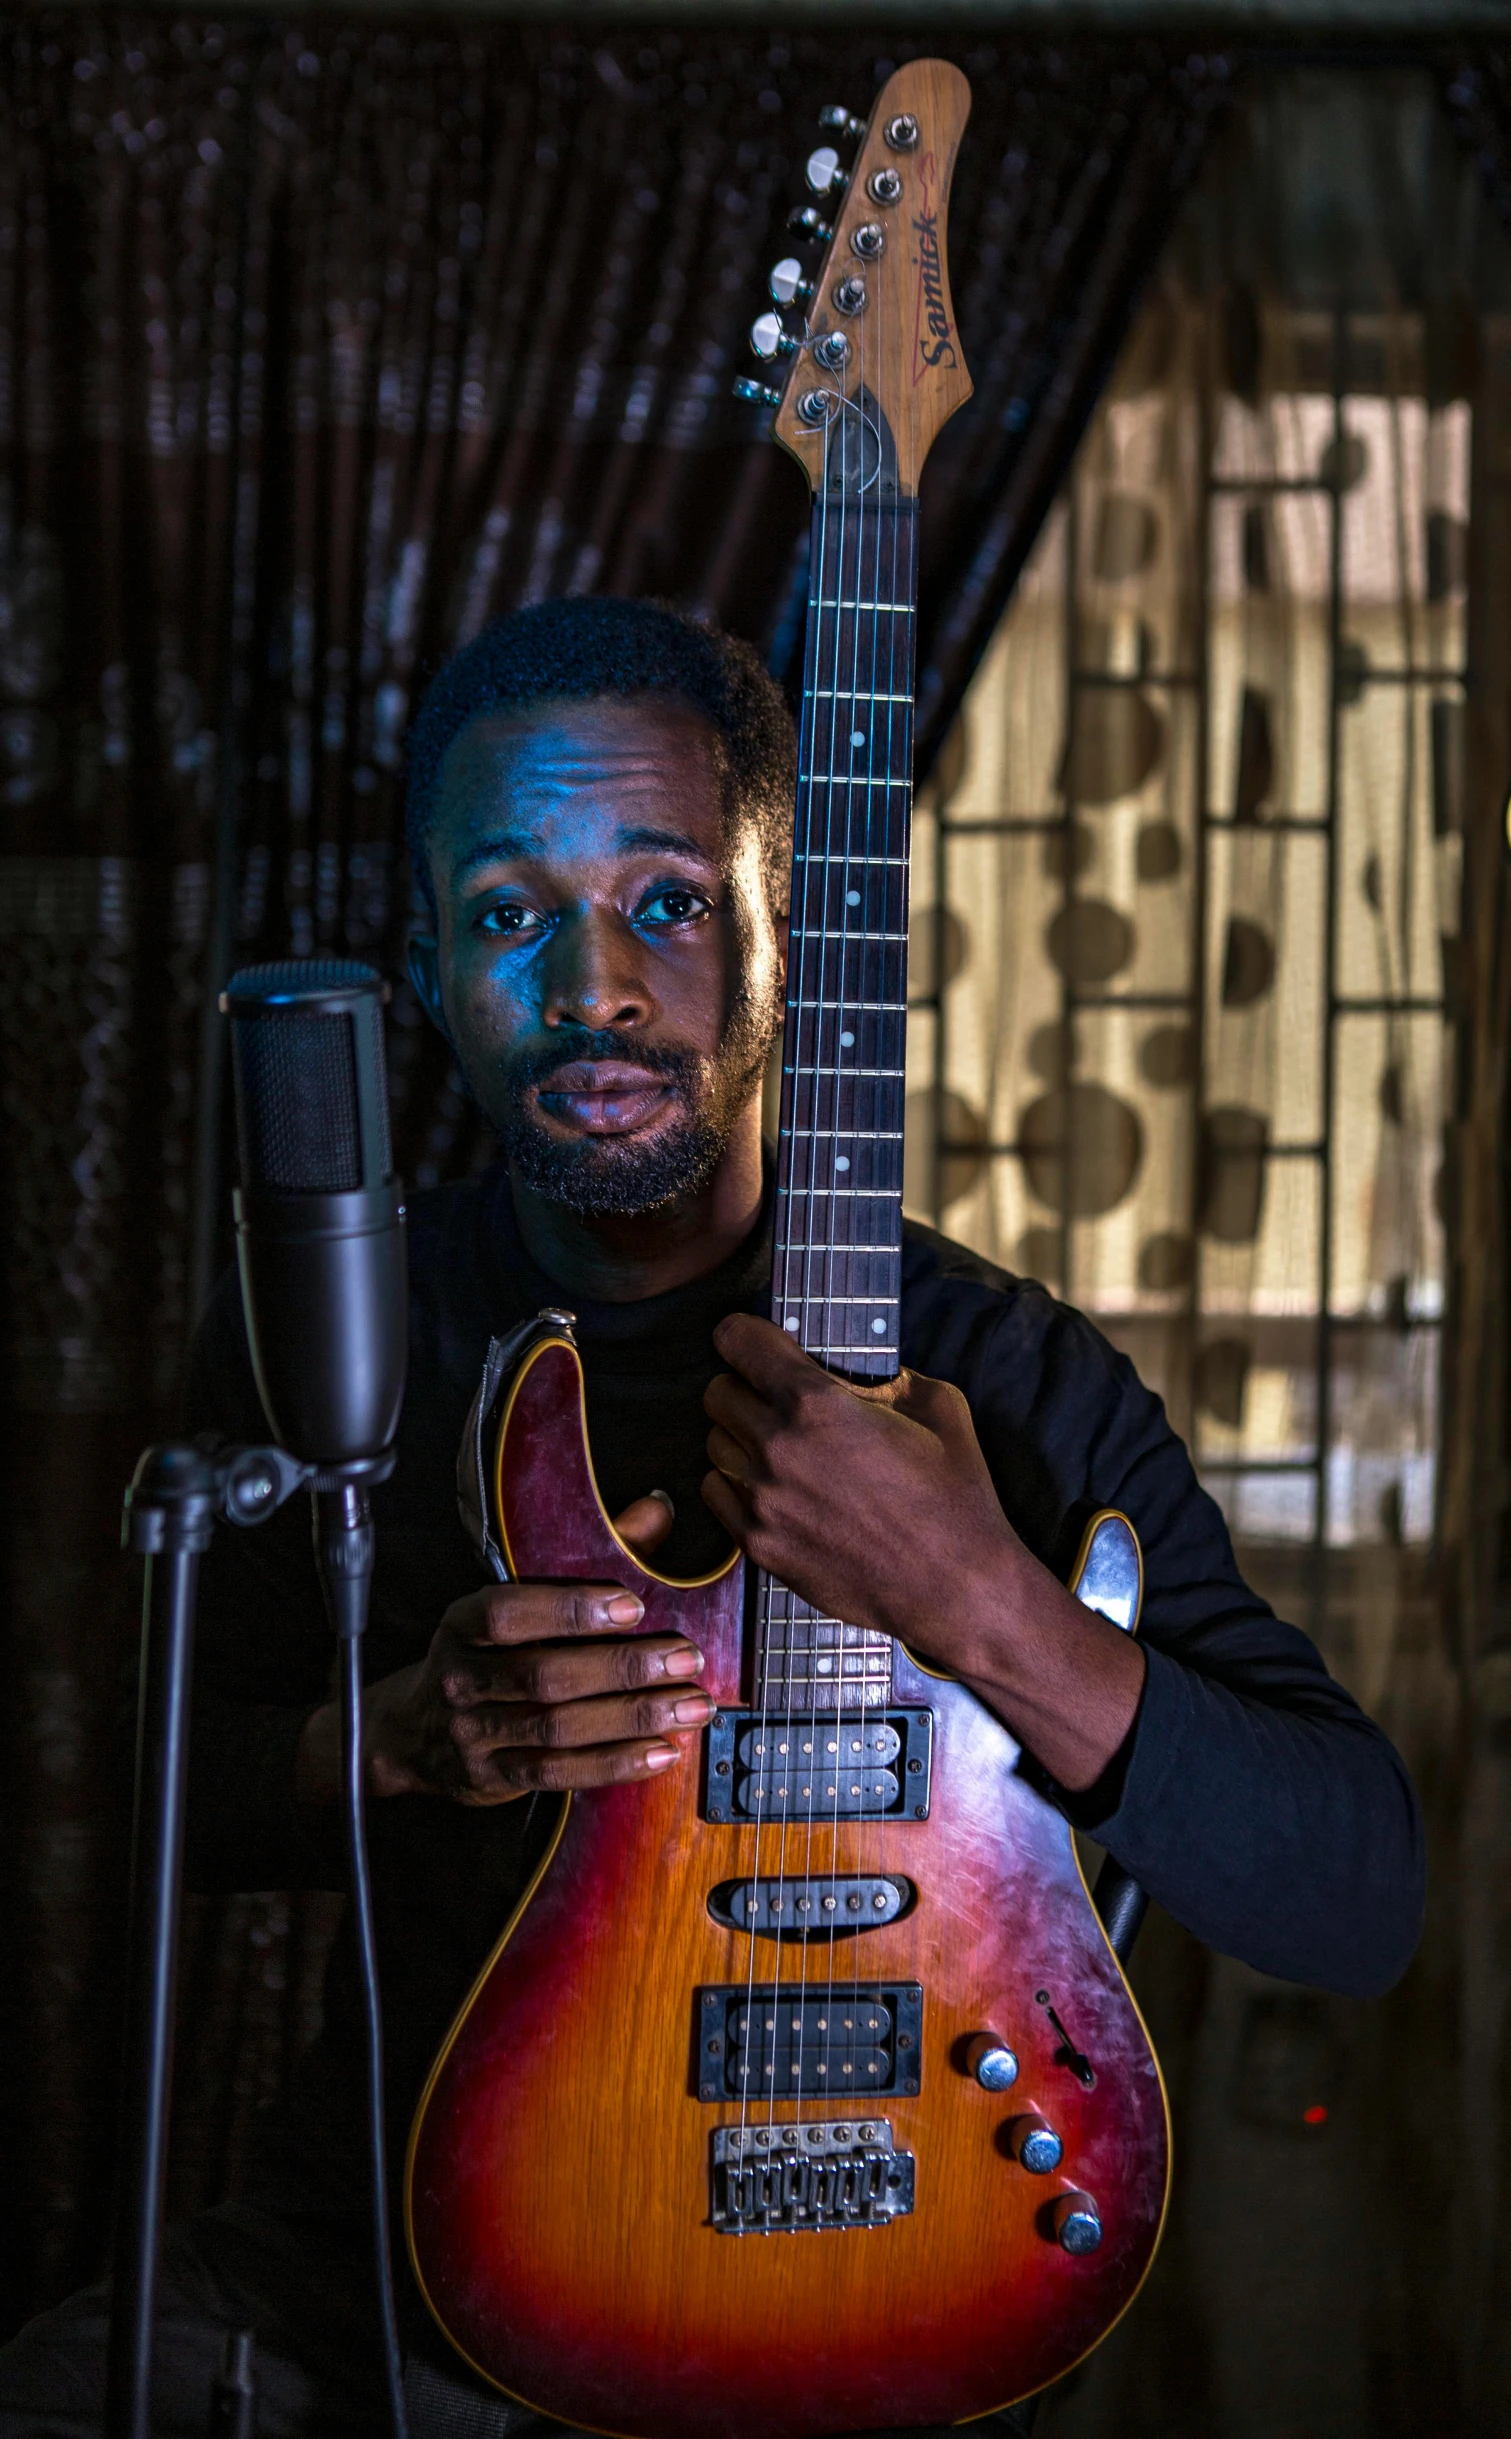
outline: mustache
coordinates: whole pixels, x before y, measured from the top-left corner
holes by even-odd
[[[516,1096],[549,1083],[550,1078],[565,1067],[586,1062],[621,1062],[687,1086],[697,1078],[704,1063],[691,1049],[648,1044],[638,1037],[606,1029],[593,1031],[583,1030],[545,1049],[520,1053],[509,1062],[507,1074],[510,1091]]]

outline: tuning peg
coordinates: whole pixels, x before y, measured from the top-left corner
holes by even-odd
[[[826,245],[833,237],[833,228],[812,205],[795,207],[788,216],[787,228],[807,242]]]
[[[826,105],[819,110],[817,122],[821,128],[839,135],[844,139],[855,140],[865,133],[865,121],[856,117],[841,105]]]
[[[768,362],[795,354],[800,343],[787,333],[777,312],[769,311],[759,316],[751,326],[749,340],[752,351],[756,356]]]
[[[741,401],[775,409],[780,406],[782,394],[780,390],[746,377],[738,377],[732,386],[734,396]]]
[[[848,175],[841,167],[835,147],[825,145],[815,149],[808,158],[805,169],[806,181],[811,191],[818,195],[840,194],[849,184]]]
[[[811,298],[814,292],[814,283],[804,277],[798,259],[788,256],[774,265],[768,279],[768,291],[777,304],[785,307]]]

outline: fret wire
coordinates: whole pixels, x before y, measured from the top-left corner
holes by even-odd
[[[895,1305],[900,1301],[897,1296],[878,1293],[874,1295],[834,1294],[789,1297],[778,1299],[786,1304],[822,1303],[832,1305],[874,1306]]]

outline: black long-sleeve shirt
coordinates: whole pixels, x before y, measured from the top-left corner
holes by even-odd
[[[909,1225],[902,1268],[902,1361],[964,1391],[1002,1506],[1027,1547],[1063,1578],[1091,1513],[1115,1505],[1132,1517],[1144,1549],[1146,1682],[1134,1728],[1096,1787],[1060,1802],[1171,1914],[1204,1941],[1271,1973],[1361,1996],[1383,1992],[1402,1972],[1418,1939],[1423,1901],[1423,1835],[1410,1779],[1388,1740],[1328,1674],[1314,1646],[1245,1586],[1218,1508],[1203,1491],[1159,1401],[1084,1317],[936,1235]],[[339,1858],[302,1833],[292,1805],[292,1759],[304,1720],[330,1693],[332,1648],[301,1502],[259,1530],[219,1530],[203,1571],[191,1769],[189,1868],[201,1888],[339,1885]],[[447,1603],[488,1579],[457,1517],[454,1466],[490,1337],[564,1296],[522,1248],[505,1173],[498,1170],[413,1200],[410,1212],[411,1356],[396,1472],[374,1495],[378,1555],[366,1666],[374,1678],[422,1657]],[[405,2118],[435,2046],[512,1905],[547,1824],[529,1803],[473,1810],[428,1797],[374,1804],[370,1824],[395,2122]],[[719,1365],[711,1330],[730,1309],[764,1310],[770,1268],[769,1215],[761,1231],[717,1273],[663,1296],[625,1305],[576,1304],[595,1465],[610,1512],[654,1486],[673,1494],[678,1520],[657,1564],[687,1574],[717,1562],[722,1539],[697,1490],[707,1467],[702,1392]],[[200,1333],[190,1423],[252,1441],[265,1436],[233,1279],[224,1280]],[[328,1994],[327,2063],[354,2052],[360,2034],[349,1960],[338,1953]]]

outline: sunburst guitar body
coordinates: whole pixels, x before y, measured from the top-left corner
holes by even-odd
[[[1081,1876],[1068,1826],[1026,1773],[1012,1735],[964,1688],[927,1671],[883,1635],[825,1615],[741,1560],[690,1584],[651,1573],[614,1534],[592,1477],[578,1355],[566,1325],[548,1321],[505,1393],[491,1465],[492,1535],[513,1578],[623,1582],[643,1597],[645,1633],[684,1633],[702,1649],[715,1710],[696,1766],[565,1801],[551,1849],[456,2021],[417,2109],[405,2183],[410,2258],[430,2309],[458,2352],[503,2391],[573,2426],[630,2439],[822,2439],[977,2418],[1054,2380],[1098,2342],[1134,2297],[1157,2244],[1168,2186],[1168,2120],[1157,2060]],[[866,124],[828,114],[853,163],[822,146],[809,165],[816,264],[780,263],[752,343],[790,371],[765,397],[814,490],[771,1313],[818,1360],[855,1379],[888,1378],[899,1366],[902,1117],[917,474],[935,429],[970,394],[951,308],[944,211],[969,95],[956,69],[922,60],[890,79]],[[1080,1597],[1131,1630],[1142,1587],[1132,1526],[1112,1513],[1091,1519],[1073,1581]]]

